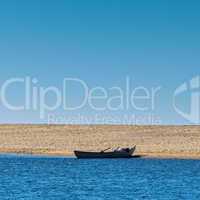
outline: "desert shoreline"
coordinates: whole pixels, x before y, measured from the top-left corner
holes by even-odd
[[[34,125],[10,125],[6,124],[4,125],[0,125],[0,154],[31,154],[36,155],[59,156],[74,156],[73,151],[76,150],[99,151],[109,147],[114,148],[118,146],[125,147],[130,147],[137,144],[136,154],[146,158],[168,158],[191,159],[200,159],[200,126],[143,126],[110,125]]]
[[[26,156],[46,157],[67,158],[76,158],[73,152],[45,152],[32,151],[31,153],[30,149],[25,150],[21,150],[17,149],[19,150],[0,150],[0,156],[7,155]],[[133,156],[133,159],[143,158],[150,159],[175,159],[194,160],[200,160],[200,154],[195,154],[195,153],[184,155],[186,154],[174,153],[169,154],[163,153],[139,153],[141,154],[135,153],[136,157],[134,158]]]
[[[25,156],[32,157],[30,156],[37,157],[54,158],[76,158],[74,154],[72,153],[67,153],[49,152],[51,153],[45,152],[47,153],[40,152],[42,153],[34,152],[30,153],[30,151],[24,151],[22,152],[17,150],[15,151],[0,151],[0,156]],[[155,153],[151,154],[152,153],[148,153],[146,154],[136,154],[136,157],[132,156],[134,157],[131,159],[139,159],[143,158],[148,159],[170,159],[187,160],[200,160],[200,155],[190,154],[186,155],[182,154],[175,154],[177,153],[169,154],[159,154]]]

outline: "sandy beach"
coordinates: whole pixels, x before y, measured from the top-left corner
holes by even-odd
[[[130,147],[137,144],[137,149],[136,154],[151,157],[165,157],[196,158],[200,158],[200,126],[119,126],[95,125],[91,126],[71,125],[0,125],[0,153],[20,153],[33,154],[56,155],[73,155],[73,151],[76,149],[83,150],[101,150],[105,148],[111,147],[113,148],[118,146],[123,147]]]

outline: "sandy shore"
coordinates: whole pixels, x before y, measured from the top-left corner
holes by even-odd
[[[76,149],[85,150],[99,150],[110,147],[118,147],[116,146],[124,147],[137,145],[137,149],[136,154],[149,157],[184,158],[196,158],[200,159],[200,126],[109,126],[99,125],[100,126],[59,125],[0,125],[0,153],[21,153],[34,154],[57,155],[73,155],[73,151]]]

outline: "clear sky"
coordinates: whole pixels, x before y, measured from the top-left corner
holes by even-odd
[[[152,114],[160,117],[163,124],[186,124],[191,123],[175,111],[172,105],[172,99],[175,89],[183,83],[192,79],[200,74],[200,2],[196,0],[167,0],[163,1],[159,0],[84,0],[36,0],[32,1],[22,0],[0,1],[0,86],[8,79],[15,77],[22,78],[29,76],[38,80],[38,86],[46,87],[53,86],[61,88],[64,77],[78,78],[84,81],[90,88],[98,86],[109,88],[115,86],[125,87],[126,76],[131,79],[133,88],[140,86],[150,89],[154,87],[161,86],[154,111],[140,112],[134,109],[113,111],[108,110],[96,112],[88,106],[76,111],[65,111],[61,107],[50,113],[69,116],[79,113],[85,116],[93,116],[97,113],[117,116],[134,113],[139,116],[147,114]],[[39,118],[39,110],[13,111],[7,109],[0,101],[0,123],[46,123],[46,119]],[[10,102],[14,104],[21,104],[23,97],[23,90],[17,86],[10,88],[8,96]],[[81,91],[74,89],[71,94],[72,101],[77,102]],[[184,110],[190,103],[190,93],[189,98],[183,97],[180,103]],[[47,101],[53,102],[53,95],[49,95]]]

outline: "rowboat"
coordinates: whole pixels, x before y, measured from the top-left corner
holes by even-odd
[[[136,146],[132,147],[134,148],[121,148],[123,149],[118,148],[113,151],[106,151],[110,149],[110,148],[104,150],[99,152],[95,152],[79,151],[74,151],[75,156],[79,159],[91,159],[95,158],[93,159],[110,158],[129,158],[133,157],[133,154],[136,148]]]

